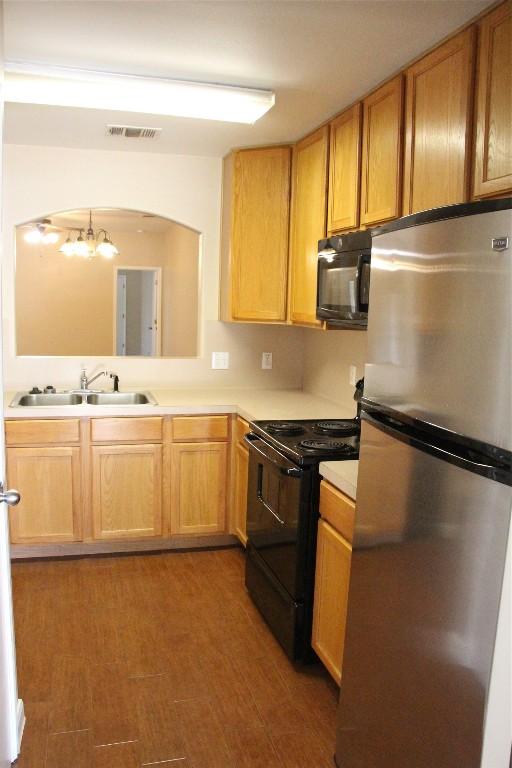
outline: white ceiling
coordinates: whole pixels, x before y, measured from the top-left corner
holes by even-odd
[[[273,89],[276,94],[276,106],[253,126],[129,113],[17,104],[6,104],[5,141],[9,143],[222,156],[232,147],[296,140],[491,4],[492,0],[35,0],[4,0],[5,58],[10,60]],[[158,140],[132,140],[105,136],[105,123],[119,123],[164,128]]]

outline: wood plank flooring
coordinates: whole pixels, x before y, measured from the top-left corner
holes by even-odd
[[[25,704],[27,723],[17,768],[138,768],[145,766],[181,768],[332,768],[338,689],[320,665],[296,669],[285,656],[248,597],[243,584],[244,554],[240,549],[12,564],[19,690]]]

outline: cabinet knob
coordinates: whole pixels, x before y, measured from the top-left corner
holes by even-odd
[[[0,503],[3,502],[10,506],[15,506],[19,503],[21,498],[20,494],[17,490],[13,489],[8,490],[4,491],[3,483],[0,483]]]

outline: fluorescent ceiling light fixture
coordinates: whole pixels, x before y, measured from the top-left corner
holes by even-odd
[[[86,70],[37,65],[19,62],[6,62],[4,97],[7,102],[24,103],[165,115],[253,124],[276,103],[273,91],[173,80],[163,78],[113,74]]]

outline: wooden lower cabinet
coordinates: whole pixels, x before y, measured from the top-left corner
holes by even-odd
[[[130,538],[153,537],[162,535],[162,445],[140,444],[138,445],[101,445],[92,447],[92,516],[93,538],[97,540]]]
[[[205,534],[225,531],[227,464],[227,442],[196,442],[194,443],[173,443],[171,449],[171,534]]]
[[[241,542],[245,545],[247,541],[246,525],[247,509],[247,489],[248,485],[249,451],[242,443],[236,446],[234,474],[234,510],[235,532]]]
[[[344,644],[351,557],[351,547],[344,537],[325,521],[320,519],[318,530],[313,623],[312,638],[312,646],[336,682],[340,685]]]
[[[82,418],[78,419],[15,419],[6,421],[8,485],[21,491],[21,503],[9,511],[11,541],[18,556],[62,554],[66,550],[49,546],[81,542],[81,552],[87,552],[87,545],[111,541],[112,551],[146,548],[159,538],[168,549],[169,537],[227,533],[227,493],[233,502],[235,485],[239,501],[236,522],[232,519],[229,527],[243,542],[245,535],[245,499],[247,480],[247,450],[239,450],[240,460],[231,451],[231,417],[224,414],[211,416]],[[240,441],[249,427],[246,421],[238,419],[236,448],[244,447]],[[103,543],[90,551],[110,551]]]
[[[7,449],[7,469],[10,486],[19,490],[21,497],[20,504],[10,510],[10,533],[12,544],[34,544],[44,542],[70,542],[80,540],[81,536],[81,464],[79,447],[12,447]]]

